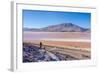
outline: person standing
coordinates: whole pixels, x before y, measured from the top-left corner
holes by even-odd
[[[40,43],[40,48],[41,50],[43,45],[41,41]]]

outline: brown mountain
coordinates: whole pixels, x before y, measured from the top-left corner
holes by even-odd
[[[84,28],[74,24],[70,23],[60,23],[62,24],[53,25],[42,28],[38,29],[32,28],[24,28],[25,31],[35,31],[39,32],[43,31],[48,32],[85,32],[90,31],[90,29]]]

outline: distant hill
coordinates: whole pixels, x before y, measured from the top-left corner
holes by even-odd
[[[24,31],[35,31],[39,32],[43,31],[48,32],[90,32],[90,29],[84,28],[74,24],[70,23],[60,23],[62,24],[53,25],[42,28],[38,29],[32,28],[24,28]]]
[[[27,31],[40,31],[40,29],[30,28],[25,28],[22,30]]]

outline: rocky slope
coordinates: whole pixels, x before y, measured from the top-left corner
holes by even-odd
[[[68,60],[75,60],[75,58],[73,58],[73,57],[66,54],[67,55],[63,54],[59,53],[60,52],[52,51],[48,51],[44,48],[40,48],[39,46],[27,44],[28,43],[24,43],[23,46],[23,61],[24,63],[31,62],[36,62],[49,61],[55,61]]]

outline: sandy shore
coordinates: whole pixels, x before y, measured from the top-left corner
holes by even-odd
[[[72,49],[85,50],[90,51],[91,49],[91,43],[89,42],[80,42],[72,41],[74,42],[70,41],[71,42],[67,41],[52,41],[42,40],[38,40],[30,41],[28,40],[23,42],[35,43],[33,44],[40,44],[38,43],[42,42],[44,46],[45,45],[51,46],[60,47]]]
[[[91,40],[87,39],[73,39],[67,38],[69,39],[55,39],[57,38],[53,39],[54,38],[50,39],[41,39],[43,40],[50,41],[54,41],[67,42],[91,42]]]

